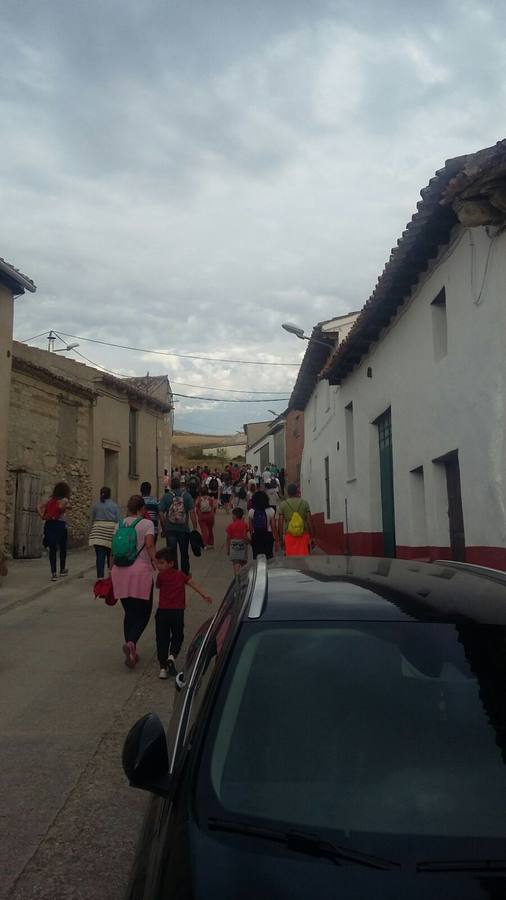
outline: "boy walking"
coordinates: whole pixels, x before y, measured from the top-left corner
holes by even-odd
[[[158,573],[156,585],[159,590],[159,603],[155,618],[157,653],[160,666],[160,679],[167,679],[168,675],[176,675],[175,660],[182,646],[184,634],[184,612],[186,604],[185,589],[187,585],[201,595],[206,602],[211,603],[212,599],[191,577],[177,568],[177,550],[170,548],[162,548],[156,553],[155,560]]]

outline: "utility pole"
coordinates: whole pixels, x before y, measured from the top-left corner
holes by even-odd
[[[54,346],[56,338],[56,336],[52,330],[51,330],[48,335],[48,348],[47,348],[49,352],[55,352],[55,348]]]

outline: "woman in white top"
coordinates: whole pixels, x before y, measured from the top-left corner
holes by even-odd
[[[280,499],[278,488],[277,480],[273,478],[268,484],[265,489],[265,491],[269,499],[270,506],[274,511],[276,513],[277,506]]]

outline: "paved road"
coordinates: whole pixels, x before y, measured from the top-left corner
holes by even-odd
[[[92,597],[92,556],[74,553],[74,569],[85,573],[51,586],[44,594],[35,596],[47,574],[45,561],[14,564],[0,591],[0,688],[2,713],[0,721],[1,764],[0,769],[0,898],[12,900],[68,900],[121,900],[147,795],[127,787],[120,765],[121,744],[130,725],[146,711],[154,710],[167,722],[173,706],[174,683],[159,681],[152,621],[138,645],[142,663],[132,672],[123,665],[121,606],[110,608]],[[219,514],[217,549],[194,561],[193,574],[219,601],[231,578],[231,567],[223,552],[224,513]],[[188,590],[185,643],[209,614],[209,606],[197,595]],[[23,581],[23,564],[29,586],[25,595],[12,581]]]

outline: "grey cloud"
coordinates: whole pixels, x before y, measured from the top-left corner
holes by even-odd
[[[3,6],[5,49],[0,64],[2,117],[9,125],[0,144],[3,179],[4,238],[0,252],[36,279],[38,294],[18,302],[16,333],[25,337],[50,327],[145,347],[269,359],[299,359],[301,343],[281,332],[280,321],[293,318],[309,329],[314,322],[362,306],[416,203],[418,192],[445,158],[485,146],[500,138],[496,123],[504,120],[504,11],[499,3],[481,4],[472,0],[400,4],[289,0],[277,3],[125,2],[74,4],[12,0]],[[83,344],[82,353],[119,371],[167,371],[172,379],[230,387],[289,388],[296,370],[246,368],[158,359]],[[246,421],[245,415],[264,418],[264,404],[231,404],[205,414],[181,404],[180,420],[195,427]]]

